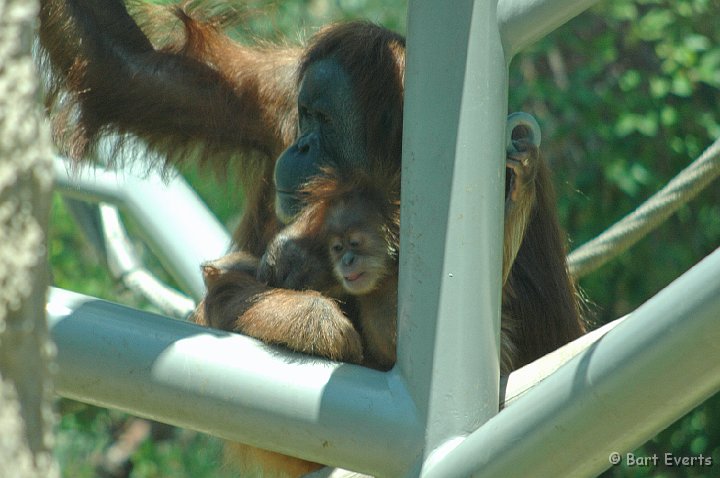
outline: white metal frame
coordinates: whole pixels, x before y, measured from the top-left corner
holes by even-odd
[[[593,4],[595,0],[462,0],[451,3],[416,0],[409,6],[399,301],[398,364],[385,374],[353,365],[332,363],[270,348],[248,338],[202,328],[65,291],[53,289],[48,305],[51,331],[58,348],[57,390],[61,395],[331,464],[386,477],[413,476],[593,476],[609,466],[608,453],[626,451],[646,440],[720,388],[720,280],[720,252],[716,252],[595,342],[585,339],[512,374],[502,390],[498,369],[504,132],[507,103],[507,67],[513,54]],[[129,187],[104,173],[72,183],[58,171],[63,188],[118,202],[154,237],[174,270],[195,297],[202,292],[197,266],[201,261],[221,254],[228,238],[224,232],[195,240],[206,213],[183,191],[169,199],[162,184],[131,179]],[[497,415],[500,393],[513,398],[511,406]]]

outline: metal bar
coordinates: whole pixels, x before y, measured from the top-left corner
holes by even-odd
[[[631,315],[627,315],[604,325],[594,330],[525,366],[513,371],[510,375],[501,377],[501,406],[509,407],[541,382],[575,357],[601,339]]]
[[[397,373],[382,373],[362,367],[328,362],[264,345],[250,338],[201,327],[58,289],[52,289],[47,309],[52,338],[58,349],[57,359],[58,371],[54,378],[57,394],[100,406],[119,409],[137,415],[325,463],[343,466],[382,476],[401,476],[419,453],[422,433],[414,413],[414,407]]]
[[[100,203],[97,207],[100,215],[103,240],[106,251],[107,266],[114,277],[121,280],[129,289],[139,293],[159,309],[160,313],[176,318],[185,319],[195,310],[195,302],[191,299],[163,283],[144,267],[136,252],[136,248],[128,236],[122,223],[118,209],[113,205],[106,203]]]
[[[401,258],[399,294],[398,367],[405,379],[425,425],[423,462],[435,451],[470,433],[498,411],[499,367],[498,362],[504,173],[505,127],[507,111],[507,68],[495,17],[495,0],[455,1],[452,6],[432,0],[413,0],[410,5],[408,20],[402,186]]]
[[[720,389],[720,281],[720,248],[646,303],[601,339],[494,418],[443,457],[427,475],[438,477],[519,477],[594,476],[610,466],[609,457],[614,451],[620,453],[634,449]]]
[[[205,291],[199,266],[202,262],[225,255],[230,245],[230,236],[224,227],[207,208],[197,195],[178,174],[164,180],[158,172],[149,172],[138,176],[130,170],[118,172],[97,167],[87,166],[77,174],[71,174],[69,163],[61,158],[55,157],[56,186],[63,194],[84,200],[112,202],[120,207],[136,221],[145,235],[145,239],[161,262],[184,290],[196,300],[200,299]]]
[[[508,61],[518,52],[545,36],[560,26],[597,3],[600,0],[499,0],[497,10],[498,22]]]

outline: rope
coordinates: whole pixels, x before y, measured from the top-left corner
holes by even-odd
[[[680,207],[694,197],[720,175],[720,138],[702,153],[703,154],[682,171],[662,189],[656,193],[635,210],[597,237],[570,253],[568,257],[568,266],[571,274],[577,278],[584,276],[624,251],[662,223]]]

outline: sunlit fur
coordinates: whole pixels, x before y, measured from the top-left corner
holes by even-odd
[[[390,370],[396,361],[397,317],[398,249],[393,243],[395,235],[391,232],[399,228],[399,202],[371,188],[360,187],[354,191],[327,202],[324,231],[327,237],[328,253],[336,278],[347,293],[355,297],[358,305],[357,321],[363,343],[364,365],[381,370]]]

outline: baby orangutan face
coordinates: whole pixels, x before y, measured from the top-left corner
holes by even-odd
[[[345,290],[352,295],[365,295],[375,290],[380,280],[388,274],[391,267],[391,259],[383,232],[383,226],[381,217],[359,201],[351,201],[340,203],[330,211],[328,223],[329,241],[329,255],[333,267],[333,271]]]

